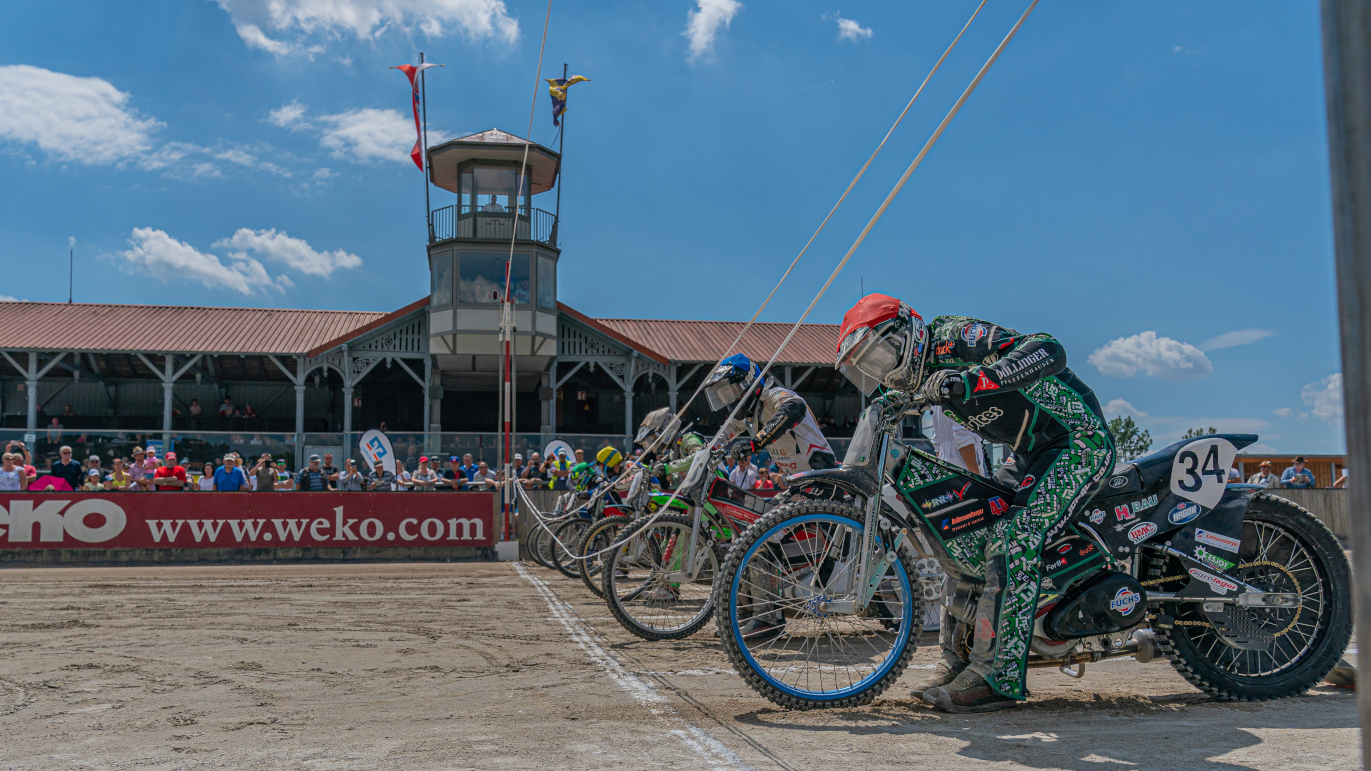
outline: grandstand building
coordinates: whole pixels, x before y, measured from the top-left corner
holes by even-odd
[[[592,318],[558,301],[558,214],[533,205],[558,184],[559,155],[533,143],[522,189],[518,173],[525,141],[494,128],[428,149],[430,181],[456,199],[430,212],[427,245],[431,294],[391,312],[0,302],[0,426],[6,439],[23,434],[43,446],[81,438],[93,443],[180,442],[189,436],[214,447],[259,443],[296,456],[310,448],[338,448],[351,455],[357,432],[382,425],[429,453],[490,448],[497,425],[499,299],[512,236],[515,245],[510,287],[515,299],[516,432],[526,437],[517,447],[540,447],[553,436],[576,436],[586,445],[621,443],[647,411],[686,400],[742,328],[741,322]],[[859,413],[862,397],[832,366],[838,326],[808,323],[777,360],[775,378],[803,395],[820,418],[833,418],[835,436]],[[741,351],[763,362],[773,354],[790,325],[758,324],[743,339]],[[705,428],[719,420],[696,403],[686,418]],[[218,415],[226,396],[241,411],[251,404],[256,417]],[[205,330],[232,330],[232,334],[205,335]]]

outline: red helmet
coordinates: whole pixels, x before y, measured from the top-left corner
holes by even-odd
[[[895,298],[880,294],[869,294],[845,313],[839,333],[836,367],[864,393],[870,395],[878,385],[910,391],[921,383],[927,345],[927,331],[922,317],[911,308]]]

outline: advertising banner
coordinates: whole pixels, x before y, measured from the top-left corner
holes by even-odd
[[[0,493],[0,549],[172,548],[344,547],[450,546],[488,547],[494,545],[494,493],[340,493],[316,492],[244,493],[151,492],[145,493]]]

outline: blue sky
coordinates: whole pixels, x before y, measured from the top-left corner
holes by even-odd
[[[1059,2],[1039,6],[810,318],[835,322],[863,289],[901,296],[924,314],[967,313],[1024,331],[1050,331],[1066,344],[1072,365],[1114,413],[1132,414],[1161,441],[1194,426],[1258,432],[1269,449],[1314,453],[1344,450],[1317,3],[1112,3]],[[497,127],[522,135],[527,131],[545,4],[492,0],[230,0],[115,4],[77,1],[57,13],[41,3],[9,7],[0,34],[0,295],[32,300],[65,300],[67,248],[75,239],[75,298],[84,301],[392,310],[426,294],[422,177],[406,157],[413,138],[405,77],[388,66],[417,60],[418,51],[447,66],[428,78],[430,141]],[[543,76],[560,75],[562,62],[593,81],[573,87],[566,139],[560,300],[593,316],[746,319],[810,235],[976,5],[972,2],[762,3],[723,0],[569,3],[553,0]],[[794,321],[937,123],[1027,4],[991,0],[765,316]],[[538,88],[533,139],[554,139],[545,88]],[[435,207],[452,197],[435,189]]]

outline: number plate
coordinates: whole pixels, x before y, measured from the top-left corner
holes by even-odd
[[[1232,465],[1237,453],[1236,447],[1226,439],[1216,437],[1196,440],[1184,446],[1174,457],[1171,473],[1170,489],[1173,494],[1195,502],[1205,509],[1212,509],[1221,498],[1227,483],[1227,472]]]

